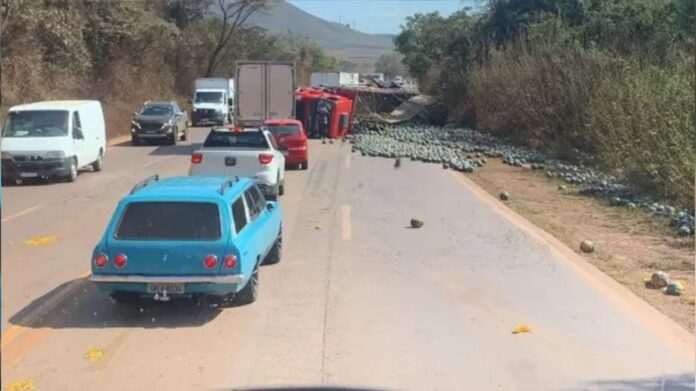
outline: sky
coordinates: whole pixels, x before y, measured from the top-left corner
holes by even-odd
[[[400,30],[400,25],[404,24],[406,17],[418,13],[425,13],[437,11],[445,17],[462,8],[476,4],[476,0],[289,0],[289,2],[307,12],[326,20],[337,22],[353,24],[355,21],[355,29],[362,32],[381,34],[397,34]]]

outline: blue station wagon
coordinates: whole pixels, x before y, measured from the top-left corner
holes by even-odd
[[[266,200],[253,180],[246,178],[206,177],[173,177],[162,179],[154,176],[134,186],[130,194],[120,201],[102,238],[93,251],[90,280],[96,283],[100,290],[109,293],[118,302],[132,302],[146,296],[165,302],[171,297],[209,295],[233,300],[238,304],[247,304],[255,301],[257,296],[259,265],[279,263],[282,255],[282,214],[280,204]]]

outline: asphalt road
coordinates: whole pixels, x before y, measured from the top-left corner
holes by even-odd
[[[119,199],[138,181],[150,175],[186,175],[191,143],[175,146],[111,147],[102,173],[82,172],[76,183],[41,184],[2,188],[2,389],[19,381],[32,381],[36,390],[187,390],[336,385],[368,389],[451,390],[694,390],[694,337],[589,266],[578,257],[482,193],[463,177],[432,165],[406,161],[395,171],[392,161],[351,154],[349,144],[311,142],[310,170],[286,172],[286,196],[281,198],[286,228],[283,262],[260,269],[260,299],[248,307],[210,308],[186,300],[121,308],[86,281],[91,251]],[[418,230],[406,227],[411,217],[423,217],[425,226]],[[52,237],[47,244],[30,245],[24,241],[40,236]],[[521,323],[531,327],[531,333],[513,335],[512,330]],[[205,129],[192,129],[192,144],[202,141]]]

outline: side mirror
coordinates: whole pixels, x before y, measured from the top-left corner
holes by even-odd
[[[73,129],[73,137],[76,139],[80,140],[84,140],[84,135],[81,129],[82,128],[76,127],[74,128]]]
[[[228,106],[233,106],[233,100],[234,99],[230,98],[228,100]]]
[[[190,98],[188,98],[187,101],[190,106],[192,103],[192,99]]]
[[[134,117],[137,117],[138,116],[138,112],[136,110],[133,114]]]
[[[270,211],[274,209],[275,207],[273,203],[271,202],[267,202],[266,209]]]
[[[287,151],[288,149],[287,145],[279,145],[278,148],[278,150],[283,151]]]

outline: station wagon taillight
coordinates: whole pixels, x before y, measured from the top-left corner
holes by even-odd
[[[204,264],[205,268],[210,269],[216,266],[217,262],[217,257],[214,255],[209,255],[204,258]]]
[[[191,163],[196,164],[200,164],[202,161],[203,157],[202,153],[193,153],[191,157]]]
[[[224,259],[224,263],[226,268],[234,268],[237,264],[237,257],[234,255],[227,255]]]
[[[260,163],[263,165],[266,165],[272,162],[273,156],[272,154],[260,154],[258,158]]]
[[[107,256],[103,254],[100,254],[95,257],[94,262],[97,267],[102,268],[106,266],[108,262],[108,258]]]
[[[127,257],[123,254],[118,254],[114,259],[113,261],[114,265],[118,268],[122,268],[126,265],[127,261]]]

